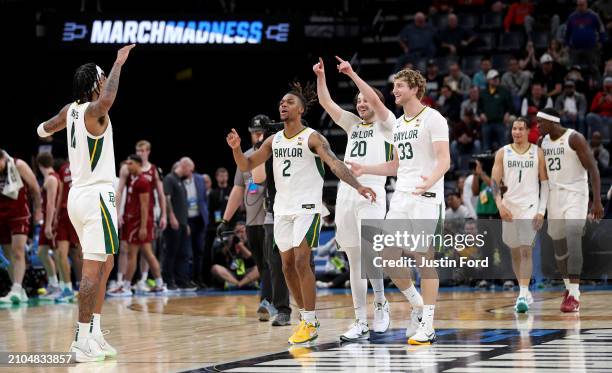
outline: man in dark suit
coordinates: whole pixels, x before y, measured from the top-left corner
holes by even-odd
[[[188,222],[190,234],[190,239],[193,256],[192,277],[192,281],[199,287],[204,287],[202,270],[206,230],[209,220],[209,216],[207,194],[207,190],[203,175],[194,172],[195,166],[193,161],[189,157],[185,157],[180,160],[181,167],[184,171],[184,178],[183,183],[187,192]]]

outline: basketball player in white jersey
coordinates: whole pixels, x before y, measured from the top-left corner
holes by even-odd
[[[340,63],[337,68],[352,79],[360,90],[354,101],[359,117],[341,108],[332,100],[326,82],[323,60],[319,57],[319,62],[312,67],[317,77],[317,85],[318,101],[334,121],[347,133],[348,139],[344,159],[365,164],[376,164],[388,161],[392,158],[392,129],[396,119],[392,112],[384,106],[382,92],[372,88],[355,73],[348,62],[336,57]],[[347,255],[350,266],[350,278],[351,290],[355,312],[355,321],[347,331],[339,337],[344,341],[354,341],[369,338],[369,328],[367,320],[366,300],[367,296],[367,278],[361,271],[360,227],[362,219],[384,219],[386,212],[385,186],[386,176],[365,175],[358,178],[359,182],[372,188],[379,197],[374,205],[366,200],[347,184],[339,182],[336,202],[335,219],[337,229],[336,240],[339,246]],[[388,303],[384,296],[383,271],[379,275],[370,279],[374,293],[374,322],[371,329],[377,333],[386,333],[390,323]]]
[[[582,246],[582,238],[588,212],[589,196],[588,178],[587,171],[590,176],[592,189],[593,199],[591,210],[591,217],[595,219],[601,219],[603,215],[603,206],[601,201],[600,180],[599,172],[591,150],[584,136],[572,129],[565,128],[560,125],[560,115],[553,109],[545,109],[537,113],[538,126],[543,136],[541,144],[544,154],[549,181],[550,191],[548,207],[548,234],[552,237],[558,271],[563,275],[566,288],[560,310],[564,312],[579,312],[579,283],[583,265]]]
[[[358,176],[365,174],[387,176],[397,176],[396,190],[392,197],[386,219],[400,219],[409,220],[409,230],[414,234],[435,235],[442,223],[442,214],[444,210],[444,175],[450,166],[449,131],[446,119],[436,110],[423,105],[420,101],[424,95],[426,80],[417,70],[405,69],[395,74],[393,92],[396,104],[402,106],[404,113],[397,121],[393,129],[394,149],[393,161],[375,165],[364,165],[354,162],[349,162],[352,166],[352,172]],[[432,344],[436,339],[433,323],[434,312],[438,292],[439,282],[436,269],[431,267],[419,267],[423,297],[419,294],[410,278],[410,268],[400,268],[387,271],[393,281],[412,305],[411,321],[406,331],[409,345]],[[421,257],[432,259],[434,254],[433,245],[420,245],[402,253],[416,257],[416,263],[421,263]]]
[[[281,254],[283,269],[287,284],[300,310],[301,320],[297,330],[289,339],[289,343],[296,344],[308,342],[317,338],[319,325],[315,313],[316,288],[314,275],[310,266],[311,248],[318,246],[319,232],[321,224],[321,216],[324,211],[322,198],[324,167],[322,161],[326,163],[338,178],[356,189],[360,195],[375,201],[377,195],[371,188],[362,186],[351,173],[347,166],[334,155],[327,140],[316,131],[303,125],[302,117],[307,110],[316,100],[316,94],[310,86],[303,88],[296,82],[289,93],[285,94],[279,105],[280,118],[284,123],[284,129],[267,138],[260,148],[247,157],[242,152],[240,146],[240,138],[234,128],[227,138],[228,145],[232,148],[234,158],[241,171],[251,170],[273,156],[273,172],[277,192],[274,203],[274,238]]]
[[[543,151],[528,141],[528,134],[529,130],[525,119],[519,118],[512,123],[512,133],[513,143],[505,146],[497,151],[492,172],[492,191],[502,219],[502,240],[511,250],[513,270],[519,283],[520,291],[515,304],[515,312],[520,313],[525,313],[534,299],[528,289],[532,273],[532,248],[537,230],[542,226],[549,194],[548,179],[545,166]],[[502,199],[500,187],[502,182],[508,188]]]
[[[79,303],[79,313],[75,339],[71,346],[70,351],[75,353],[77,362],[99,361],[117,354],[116,350],[107,343],[100,328],[101,311],[104,300],[107,280],[113,266],[113,255],[118,248],[116,203],[113,183],[116,178],[113,138],[113,130],[108,113],[114,102],[118,88],[121,69],[134,45],[129,45],[120,49],[110,74],[106,77],[102,69],[93,63],[82,65],[76,70],[73,81],[73,87],[75,102],[67,105],[55,116],[49,120],[40,124],[37,130],[39,137],[47,137],[66,127],[69,160],[72,179],[72,187],[69,192],[68,207],[69,216],[81,243],[83,255],[83,267],[78,299]]]

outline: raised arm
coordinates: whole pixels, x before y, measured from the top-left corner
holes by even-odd
[[[61,109],[59,113],[54,116],[50,119],[42,123],[38,127],[37,132],[40,137],[46,137],[50,136],[54,133],[59,131],[65,128],[67,124],[67,112],[70,105],[68,104]]]
[[[348,76],[355,84],[365,99],[371,106],[378,120],[382,123],[388,122],[390,112],[388,109],[378,96],[372,87],[365,82],[352,68],[349,62],[344,60],[337,56],[336,57],[339,63],[337,67],[340,72]]]
[[[571,135],[569,140],[570,146],[577,154],[583,167],[588,170],[593,195],[592,214],[595,219],[601,219],[603,216],[603,206],[601,200],[601,192],[600,175],[592,152],[585,138],[580,134],[575,132]]]
[[[366,198],[371,198],[373,203],[376,199],[376,194],[371,188],[362,186],[348,168],[344,162],[340,161],[331,150],[329,143],[326,138],[317,132],[314,132],[309,138],[308,142],[309,148],[319,156],[330,168],[335,175],[341,180],[345,182],[357,190],[360,194]]]
[[[111,70],[96,101],[93,101],[87,108],[85,115],[85,124],[88,132],[95,136],[101,135],[106,129],[108,122],[105,118],[113,104],[117,94],[122,66],[126,62],[130,51],[136,46],[134,44],[122,47],[117,53],[117,57]]]
[[[345,111],[332,99],[326,83],[323,59],[319,57],[319,62],[313,66],[313,70],[317,78],[317,91],[318,101],[324,109],[330,116],[334,122],[339,124],[342,115]]]
[[[250,171],[270,158],[272,154],[272,141],[274,136],[271,136],[266,139],[260,148],[255,151],[248,157],[242,152],[240,144],[241,140],[238,134],[234,128],[232,128],[231,132],[227,135],[226,140],[228,144],[232,149],[234,159],[240,171]]]
[[[34,221],[36,225],[43,219],[42,208],[41,193],[39,185],[34,174],[32,170],[27,163],[19,159],[14,163],[22,179],[27,186],[29,194],[33,202],[34,210]]]

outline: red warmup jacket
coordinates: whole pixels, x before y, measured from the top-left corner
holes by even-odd
[[[511,26],[516,25],[523,25],[524,23],[525,17],[533,13],[534,7],[532,3],[513,3],[510,7],[506,16],[504,20],[504,27],[507,32]]]
[[[612,117],[612,102],[606,102],[600,103],[601,97],[605,96],[605,92],[601,91],[596,94],[592,102],[591,106],[590,111],[605,117]]]

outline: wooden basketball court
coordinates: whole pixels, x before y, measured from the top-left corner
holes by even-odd
[[[339,344],[338,336],[349,327],[354,315],[350,293],[336,294],[329,291],[319,291],[317,313],[321,326],[319,338],[313,345],[288,348],[287,339],[297,323],[295,311],[292,327],[273,327],[267,322],[258,322],[255,313],[259,300],[255,294],[202,294],[190,296],[140,297],[106,300],[101,329],[110,329],[110,334],[105,338],[119,351],[118,360],[84,364],[66,368],[0,368],[8,372],[168,372],[195,371],[267,372],[396,372],[419,371],[433,372],[568,371],[612,371],[612,291],[600,289],[582,292],[580,314],[564,314],[559,311],[561,291],[534,292],[535,303],[527,314],[516,316],[513,310],[516,292],[468,291],[446,291],[441,293],[435,316],[439,342],[432,346],[407,346],[404,334],[410,307],[399,292],[387,292],[391,304],[392,324],[387,334],[372,335],[370,343]],[[28,306],[0,309],[0,351],[21,352],[67,351],[73,337],[77,311],[76,304],[32,304]]]

